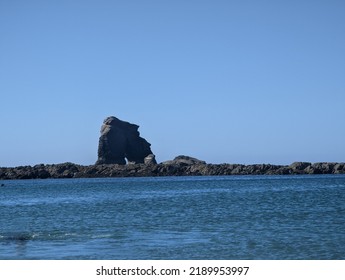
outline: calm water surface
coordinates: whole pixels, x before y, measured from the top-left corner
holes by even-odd
[[[328,175],[310,176],[253,176],[130,178],[0,181],[6,186],[0,187],[0,259],[345,259],[345,175]]]

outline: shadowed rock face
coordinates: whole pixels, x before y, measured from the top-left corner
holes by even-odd
[[[98,153],[98,159],[96,164],[126,164],[126,158],[129,163],[145,163],[145,157],[154,158],[149,163],[156,163],[154,156],[150,148],[151,144],[141,137],[138,131],[139,126],[131,123],[120,120],[117,118],[112,116],[105,119],[101,129],[101,135],[99,140]]]

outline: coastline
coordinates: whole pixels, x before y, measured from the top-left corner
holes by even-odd
[[[169,176],[210,176],[233,175],[276,175],[321,174],[345,174],[345,163],[325,162],[312,163],[306,162],[295,162],[289,165],[255,164],[250,165],[236,164],[217,164],[195,163],[190,164],[181,162],[169,162],[149,165],[145,164],[129,164],[125,165],[111,164],[91,165],[85,166],[68,162],[57,164],[41,164],[33,166],[0,167],[0,180],[29,179],[44,179],[75,178],[93,178],[116,177],[146,177]]]

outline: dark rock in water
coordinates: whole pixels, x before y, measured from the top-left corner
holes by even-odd
[[[336,174],[340,174],[345,173],[345,163],[337,163],[334,167],[334,173]]]
[[[152,164],[156,163],[155,159],[150,147],[152,145],[141,137],[138,131],[139,126],[131,123],[120,120],[117,118],[112,116],[105,119],[101,129],[101,135],[99,139],[98,154],[98,159],[95,165],[106,164],[119,164],[123,165],[126,164],[126,160],[132,164],[145,163],[144,159],[150,155],[153,155],[149,158],[145,162]]]
[[[298,174],[302,174],[306,172],[304,171],[312,165],[310,162],[295,162],[289,165],[289,169],[291,170],[291,173]]]
[[[28,233],[12,233],[8,234],[5,234],[0,240],[7,242],[26,242],[33,239],[33,235]]]
[[[311,165],[311,163],[309,162],[296,162],[292,163],[289,167],[294,170],[303,170],[307,168],[307,167]]]
[[[336,163],[322,162],[318,162],[320,163],[315,163],[309,166],[305,169],[305,172],[308,174],[331,174],[335,173],[334,170],[335,165],[336,167]]]
[[[161,164],[169,164],[186,165],[193,165],[202,164],[206,164],[206,162],[192,157],[181,155],[176,157],[172,160],[166,161]]]

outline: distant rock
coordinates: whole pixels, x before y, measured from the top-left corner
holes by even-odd
[[[202,164],[206,164],[206,162],[192,157],[181,155],[176,157],[172,160],[167,161],[161,163],[163,164],[169,164],[186,165],[193,165]]]
[[[334,170],[335,165],[336,167],[336,163],[322,162],[318,162],[320,163],[315,163],[307,167],[304,171],[308,174],[330,174],[335,173]]]
[[[337,163],[334,167],[334,173],[336,174],[340,174],[345,173],[345,163]]]
[[[150,148],[151,144],[141,137],[138,131],[139,126],[128,122],[123,121],[113,116],[112,116],[105,119],[101,128],[101,135],[99,139],[98,154],[98,159],[95,165],[106,164],[116,164],[125,165],[127,160],[129,164],[145,163],[145,158],[152,155],[150,160],[146,160],[147,163],[152,164],[156,164],[155,158]]]
[[[155,155],[154,154],[150,154],[144,158],[144,164],[150,165],[157,164],[155,157]]]
[[[309,162],[295,162],[291,164],[290,165],[289,167],[294,170],[303,170],[312,164]]]
[[[312,165],[310,162],[295,162],[291,164],[290,163],[289,167],[293,173],[304,173],[306,168],[307,168]]]

